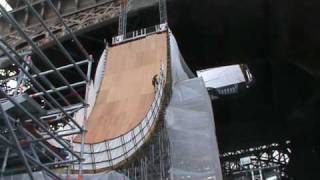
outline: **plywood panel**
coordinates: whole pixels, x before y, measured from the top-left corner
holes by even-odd
[[[126,133],[138,125],[142,121],[154,99],[154,88],[152,85],[152,77],[156,74],[160,74],[160,67],[161,63],[166,63],[167,59],[167,36],[166,32],[161,34],[155,34],[142,39],[113,47],[109,49],[108,59],[106,67],[106,73],[102,83],[101,90],[97,98],[93,111],[88,120],[87,127],[88,131],[85,138],[85,143],[96,143],[114,138]],[[79,136],[75,141],[80,142]]]

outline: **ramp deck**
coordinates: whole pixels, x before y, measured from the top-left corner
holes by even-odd
[[[160,73],[160,67],[163,62],[165,68],[166,67],[167,55],[167,33],[161,33],[148,36],[144,38],[123,44],[118,45],[110,48],[108,53],[104,79],[93,110],[88,120],[86,128],[88,131],[85,138],[85,142],[90,144],[97,143],[115,138],[129,131],[138,125],[143,120],[151,105],[155,96],[154,88],[152,84],[152,80],[153,76]],[[80,138],[76,137],[75,142],[80,142]]]

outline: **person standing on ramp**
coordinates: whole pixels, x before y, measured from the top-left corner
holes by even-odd
[[[156,92],[159,82],[158,81],[158,74],[155,74],[152,79],[152,84],[154,87],[154,91]]]

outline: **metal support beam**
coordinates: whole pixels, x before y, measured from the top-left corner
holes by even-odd
[[[29,142],[27,143],[31,143],[30,144],[34,142],[42,147],[49,152],[56,158],[60,160],[64,160],[61,157],[49,148],[43,143],[40,141],[35,141],[37,138],[23,127],[19,126],[21,127],[18,127],[20,131],[24,133],[32,139],[27,141]],[[15,119],[13,118],[8,115],[8,117],[11,122],[15,122]]]
[[[34,144],[28,144],[30,149],[31,149],[31,151],[35,159],[38,163],[41,163],[40,159],[37,153],[36,152],[35,147],[34,149]],[[45,180],[47,180],[46,176],[44,171],[42,172],[43,178]],[[24,131],[21,131],[21,126],[17,128],[22,132]],[[26,137],[28,140],[29,142],[30,137],[27,137],[26,135]]]
[[[83,158],[84,147],[84,143],[85,139],[86,131],[84,131],[82,132],[81,141],[81,146],[80,157]],[[83,127],[81,128],[86,129],[87,117],[88,106],[87,108],[86,106],[84,110]],[[87,78],[90,79],[91,79],[91,77],[92,63],[94,62],[90,61],[89,61],[88,65],[87,74]],[[88,83],[87,82],[86,89],[85,102],[88,103],[89,99],[89,92],[90,84]],[[80,161],[79,166],[79,176],[82,177],[82,161]]]
[[[65,115],[82,131],[82,129],[76,122],[63,108],[56,100],[56,99],[52,97],[49,93],[47,93],[43,86],[32,77],[28,72],[23,69],[20,63],[13,58],[6,50],[2,48],[2,44],[0,42],[0,49],[4,50],[4,51],[9,58],[20,67],[22,71],[26,74],[31,81],[36,84],[47,97],[57,106],[60,111],[64,113],[64,115]],[[61,97],[62,96],[60,92],[58,90],[57,93],[60,93]],[[45,76],[41,76],[39,77],[43,77]],[[55,91],[55,88],[54,89]]]
[[[2,5],[0,5],[0,10],[2,14],[9,23],[13,25],[13,26],[17,31],[32,47],[39,56],[42,60],[43,59],[46,64],[52,69],[53,69],[58,76],[60,80],[68,86],[71,90],[77,96],[80,101],[81,102],[85,104],[85,103],[81,96],[77,93],[73,87],[71,87],[69,83],[65,78],[60,72],[56,70],[56,68],[49,59],[43,52],[31,39],[22,29],[20,26],[12,16],[12,15],[8,13]]]
[[[90,59],[90,57],[88,53],[82,45],[78,39],[74,34],[69,27],[64,21],[59,12],[53,4],[51,0],[45,0],[54,12],[58,18],[61,23],[62,23],[64,27],[67,31],[76,44],[79,48],[82,53],[84,54],[87,59]]]
[[[69,149],[67,145],[62,140],[57,138],[57,134],[54,133],[49,131],[46,126],[45,126],[35,117],[22,106],[18,103],[11,97],[6,94],[0,89],[0,94],[2,95],[6,98],[12,103],[19,109],[23,112],[29,117],[33,120],[33,122],[37,125],[44,131],[54,139],[62,146],[74,156],[78,159],[82,159],[79,156]],[[77,124],[76,124],[76,125],[80,126]]]
[[[164,122],[159,122],[159,124],[156,128],[156,133],[151,136],[147,145],[141,149],[141,154],[133,161],[128,164],[124,167],[117,170],[130,176],[129,178],[133,180],[156,179],[169,179],[170,157],[169,159],[170,148],[169,141],[165,127]]]
[[[27,6],[35,16],[41,24],[49,34],[50,36],[61,50],[62,52],[69,61],[73,64],[77,71],[84,80],[89,81],[89,79],[86,79],[86,77],[84,73],[79,67],[76,63],[74,59],[72,57],[67,51],[62,44],[55,36],[50,30],[45,23],[37,11],[32,7],[28,1],[24,0],[22,0]]]
[[[5,54],[9,59],[11,61],[18,66],[21,70],[35,85],[42,90],[44,90],[43,86],[32,77],[24,68],[22,64],[23,60],[24,61],[17,53],[17,52],[12,49],[5,41],[1,39],[1,35],[0,37],[0,48]],[[55,88],[51,82],[44,76],[42,76],[39,74],[40,72],[38,68],[27,63],[26,66],[32,69],[39,78],[48,85],[51,89],[55,90]],[[70,104],[68,100],[58,91],[57,92],[58,96],[67,104]],[[15,56],[14,58],[7,49],[9,49]]]
[[[57,179],[61,180],[63,180],[54,173],[47,167],[36,161],[33,157],[28,154],[24,152],[22,152],[23,154],[26,158],[26,159],[30,160],[30,162],[38,166],[42,169],[49,173],[52,176]],[[16,146],[9,141],[1,134],[0,135],[0,141],[2,141],[2,143],[9,147],[10,147],[16,151],[18,151]],[[32,179],[34,179],[33,177]]]
[[[75,131],[77,132],[73,132],[64,134],[56,135],[57,138],[66,137],[66,136],[70,136],[78,134],[80,134],[83,132],[81,131]],[[52,138],[48,136],[49,137],[38,138],[34,140],[29,141],[31,142],[36,142],[43,141],[47,140],[52,139]]]
[[[47,93],[52,93],[56,91],[58,91],[67,90],[69,86],[64,86],[56,88],[56,90],[46,90]],[[75,83],[69,85],[72,87],[77,87],[83,85],[84,85],[88,82],[84,81],[82,81],[80,82]],[[41,96],[45,94],[45,92],[40,92],[30,95],[30,97],[36,97]]]
[[[49,71],[45,71],[38,74],[40,75],[32,75],[33,77],[37,77],[50,74],[54,72],[54,70],[47,70]],[[74,67],[74,65],[72,64],[68,64],[70,65],[67,65],[57,68],[58,71],[60,71],[68,69]],[[82,65],[89,62],[88,60],[82,60],[84,61],[76,62],[77,65]]]
[[[30,55],[33,53],[30,51],[25,51],[27,52],[23,52],[19,53],[19,56],[23,56]],[[0,64],[2,61],[6,61],[10,59],[9,58],[5,56],[6,57],[0,57]]]
[[[2,114],[3,119],[9,131],[10,135],[11,136],[14,143],[17,149],[17,152],[22,160],[23,164],[24,164],[28,174],[31,180],[33,180],[34,179],[31,168],[26,158],[22,148],[16,135],[14,132],[12,125],[8,118],[7,114],[3,109],[2,105],[0,103],[0,114]]]
[[[8,156],[9,156],[10,149],[11,148],[7,147],[5,153],[4,159],[2,165],[1,172],[2,174],[5,170],[7,165]]]

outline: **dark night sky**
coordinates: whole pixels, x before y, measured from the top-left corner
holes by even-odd
[[[169,3],[169,24],[176,36],[183,55],[190,67],[194,70],[235,63],[248,63],[256,80],[256,84],[246,92],[238,96],[232,96],[213,102],[216,123],[220,149],[222,152],[245,147],[289,139],[293,140],[294,152],[293,162],[297,171],[297,179],[313,179],[314,172],[319,171],[319,166],[315,163],[320,160],[319,154],[320,144],[319,122],[320,116],[320,84],[319,80],[320,74],[320,24],[319,17],[320,2],[315,0],[300,1],[296,0],[245,0],[241,1],[235,0],[204,0],[200,1],[188,0],[174,0]],[[310,174],[309,178],[306,174]]]

